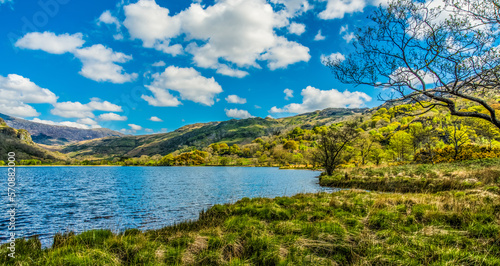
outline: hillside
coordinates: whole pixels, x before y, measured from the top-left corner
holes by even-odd
[[[31,133],[33,142],[48,145],[64,145],[69,143],[100,138],[112,136],[124,136],[124,134],[106,128],[92,129],[84,129],[62,126],[49,125],[30,121],[1,114],[0,117],[4,120],[8,126],[17,129],[24,129]]]
[[[203,148],[213,143],[224,142],[230,145],[235,144],[246,144],[259,137],[279,134],[286,130],[290,130],[295,127],[300,126],[306,128],[328,124],[351,115],[365,112],[369,109],[328,108],[324,110],[279,119],[265,118],[251,118],[239,120],[232,119],[232,120],[220,122],[201,123],[185,126],[172,132],[160,134],[135,136],[111,137],[96,140],[86,141],[68,145],[60,151],[69,154],[71,157],[82,158],[90,156],[94,158],[139,157],[142,155],[152,156],[157,154],[164,155],[187,147]]]
[[[45,150],[32,141],[31,136],[29,132],[23,129],[19,129],[19,130],[9,127],[1,117],[0,120],[0,160],[5,161],[8,153],[11,152],[15,152],[16,156],[16,160],[20,160],[35,159],[44,161],[49,160],[65,160],[66,156],[62,154],[57,153]]]

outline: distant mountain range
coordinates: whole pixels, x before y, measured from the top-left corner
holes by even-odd
[[[192,124],[168,133],[135,136],[111,137],[74,143],[63,147],[59,151],[68,154],[73,158],[81,159],[88,158],[95,158],[106,159],[124,157],[139,157],[143,155],[153,156],[157,154],[164,155],[175,151],[194,147],[200,149],[217,142],[224,142],[229,145],[249,143],[259,137],[277,134],[296,127],[309,128],[332,123],[353,115],[365,113],[368,109],[329,108],[324,110],[279,119],[265,118],[252,118],[237,120],[233,119],[227,121]]]
[[[32,138],[35,143],[49,145],[65,145],[70,143],[106,137],[115,136],[119,137],[125,135],[119,132],[104,128],[94,129],[81,129],[72,127],[51,125],[35,122],[0,114],[0,118],[4,120],[8,126],[17,129],[25,129],[30,133]]]
[[[236,144],[247,144],[259,137],[277,135],[297,127],[307,129],[340,121],[355,115],[369,112],[368,108],[357,109],[339,108],[329,108],[327,109],[278,119],[268,118],[251,118],[238,120],[234,119],[220,122],[199,123],[185,126],[168,133],[132,136],[107,129],[83,129],[61,126],[48,125],[25,120],[0,114],[0,121],[5,120],[0,126],[0,150],[7,152],[11,149],[19,151],[23,158],[62,160],[79,159],[107,159],[129,157],[139,157],[143,155],[153,156],[158,154],[162,156],[178,150],[194,148],[201,149],[213,143],[224,142],[229,145]]]
[[[49,151],[41,147],[32,141],[29,132],[23,129],[15,129],[7,125],[1,117],[0,120],[0,160],[5,161],[7,160],[7,154],[14,151],[16,160],[38,159],[39,160],[65,161],[69,158],[66,155],[55,152]]]

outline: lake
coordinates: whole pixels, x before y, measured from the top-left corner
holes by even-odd
[[[79,232],[91,229],[110,229],[117,232],[130,228],[137,228],[143,230],[156,229],[179,222],[197,218],[200,211],[216,204],[232,203],[242,198],[290,196],[300,193],[331,191],[331,188],[323,188],[319,186],[317,177],[319,172],[303,170],[280,170],[275,168],[228,167],[17,167],[16,202],[17,206],[16,223],[16,235],[23,237],[38,235],[44,247],[51,245],[53,235],[58,232],[72,231]],[[0,241],[4,244],[7,240],[8,215],[7,210],[7,168],[0,168],[3,173],[0,179],[1,189],[1,201]]]

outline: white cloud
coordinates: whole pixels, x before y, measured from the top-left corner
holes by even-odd
[[[16,46],[23,48],[35,50],[42,50],[49,53],[60,54],[67,52],[73,53],[75,57],[81,60],[83,66],[80,73],[83,76],[96,81],[106,81],[114,83],[123,83],[134,80],[138,75],[135,73],[129,74],[124,72],[123,67],[115,63],[124,63],[132,59],[132,56],[118,52],[114,52],[111,48],[108,48],[101,44],[97,44],[90,47],[80,48],[84,43],[81,32],[72,35],[64,34],[58,36],[50,32],[39,33],[35,32],[29,33],[16,42]]]
[[[277,41],[277,45],[269,49],[266,53],[261,56],[261,59],[269,60],[268,67],[273,70],[280,68],[286,68],[288,65],[303,61],[307,62],[310,59],[309,48],[305,47],[300,44],[295,42],[289,41],[282,37],[278,37]]]
[[[351,14],[357,12],[363,11],[364,7],[370,2],[366,0],[326,0],[327,2],[326,9],[318,14],[318,17],[325,20],[332,19],[339,19],[343,18],[345,14]]]
[[[432,84],[435,82],[434,77],[433,75],[422,70],[418,71],[417,70],[417,75],[413,74],[408,68],[397,68],[390,76],[391,82],[395,82],[400,83],[407,85],[415,86],[416,87],[421,86],[421,82],[419,78],[419,77],[422,78],[425,84]]]
[[[228,66],[223,64],[219,64],[217,67],[217,71],[216,72],[220,74],[232,77],[242,78],[248,75],[249,74],[248,72],[236,69],[233,69]]]
[[[71,35],[66,33],[66,34],[57,35],[51,32],[45,32],[41,33],[37,32],[33,32],[27,34],[16,42],[14,46],[21,48],[35,50],[41,50],[49,53],[56,54],[62,54],[68,52],[74,52],[75,50],[83,45],[85,41],[82,38],[82,34],[78,33]]]
[[[244,104],[248,101],[244,98],[240,98],[239,96],[235,95],[228,95],[225,99],[228,103],[243,104]]]
[[[293,90],[291,90],[287,88],[287,89],[284,90],[285,96],[285,100],[289,100],[289,99],[294,97],[293,94]]]
[[[56,122],[48,120],[43,120],[36,118],[30,121],[32,121],[38,123],[47,124],[49,125],[64,126],[82,129],[85,129],[102,128],[98,125],[91,125],[83,123],[77,122],[66,121],[60,122]]]
[[[96,116],[92,113],[92,108],[91,108],[87,105],[83,104],[79,102],[71,102],[70,101],[66,102],[54,103],[54,109],[51,110],[51,113],[55,115],[67,118],[92,118]]]
[[[93,110],[105,111],[112,112],[123,112],[122,107],[111,103],[107,101],[101,101],[97,99],[92,99],[90,103],[86,104]]]
[[[240,119],[244,119],[253,117],[249,112],[245,110],[235,109],[225,109],[225,112],[228,117]]]
[[[169,91],[177,91],[180,95],[181,99],[195,102],[210,106],[214,105],[214,97],[223,91],[221,87],[213,78],[206,78],[193,68],[181,68],[173,66],[169,66],[162,74],[157,73],[153,75],[154,80],[151,85],[146,86],[153,93],[154,97],[143,95],[142,98],[146,100],[150,105],[157,106],[178,106],[180,103],[176,97],[169,93]]]
[[[100,44],[97,44],[90,47],[76,50],[75,56],[81,60],[83,64],[82,70],[80,72],[81,75],[96,81],[108,81],[114,83],[123,83],[131,81],[137,77],[137,73],[129,74],[124,72],[123,67],[116,64],[117,63],[124,63],[132,59],[132,56],[118,52],[114,52],[111,48],[108,48]]]
[[[141,98],[145,100],[149,103],[149,105],[155,106],[166,107],[174,107],[180,105],[181,103],[177,98],[169,93],[168,90],[151,86],[146,86],[153,94],[155,96],[142,95]]]
[[[302,113],[334,107],[339,108],[345,107],[356,108],[364,106],[366,101],[370,101],[373,99],[366,94],[358,91],[352,92],[347,91],[341,92],[335,89],[329,90],[320,90],[309,85],[307,88],[302,90],[301,94],[303,97],[303,103],[294,103],[287,105],[282,108],[272,107],[269,113]]]
[[[153,48],[175,55],[182,53],[183,47],[178,44],[171,45],[171,40],[185,34],[185,41],[193,40],[186,48],[186,52],[192,54],[194,63],[199,67],[216,69],[219,74],[240,78],[246,76],[248,72],[232,67],[245,68],[253,67],[260,68],[257,60],[269,60],[268,64],[272,69],[285,67],[290,64],[309,60],[309,49],[295,42],[290,42],[285,38],[277,36],[274,30],[289,25],[288,15],[279,12],[275,12],[270,4],[263,0],[226,0],[216,1],[214,5],[207,7],[195,2],[188,8],[173,16],[169,16],[169,9],[160,6],[153,0],[141,0],[135,4],[130,4],[124,7],[126,18],[124,22],[132,37],[143,41],[143,46]],[[292,23],[296,32],[300,31],[300,26]],[[288,1],[278,0],[274,2],[284,3]],[[298,3],[289,4],[294,6],[295,11]],[[307,2],[300,0],[300,4]]]
[[[355,34],[353,32],[349,32],[345,34],[341,37],[348,43],[349,43],[354,39],[356,38]]]
[[[340,34],[341,34],[348,31],[348,25],[344,25],[342,26],[341,27],[339,33]]]
[[[269,1],[275,4],[281,4],[284,6],[284,10],[287,17],[294,17],[298,16],[311,9],[311,7],[308,1],[306,0],[271,0]]]
[[[0,5],[3,4],[7,3],[11,3],[14,1],[12,0],[0,0]]]
[[[349,43],[354,39],[355,39],[355,36],[353,32],[349,32],[348,29],[349,28],[348,25],[343,25],[345,26],[341,26],[339,33],[346,42]]]
[[[151,121],[158,122],[163,122],[163,120],[156,116],[152,116],[149,120]]]
[[[328,62],[335,61],[343,61],[346,59],[344,55],[339,52],[335,53],[333,53],[329,55],[321,55],[320,59],[322,63],[322,64],[326,65]]]
[[[47,89],[39,87],[29,79],[16,74],[10,74],[6,77],[0,76],[0,113],[21,117],[32,117],[41,115],[33,107],[27,104],[34,103],[47,103],[54,104],[58,98],[54,93]]]
[[[319,41],[327,39],[325,38],[327,37],[323,36],[321,31],[320,29],[316,35],[315,34],[314,41]]]
[[[128,125],[131,129],[135,131],[142,130],[143,128],[142,126],[134,124],[128,124]]]
[[[89,125],[94,126],[98,126],[98,123],[94,120],[90,118],[82,118],[84,119],[79,119],[78,118],[77,123]]]
[[[301,24],[293,22],[288,26],[288,29],[289,33],[299,35],[303,34],[305,31],[305,25],[303,24]]]
[[[126,121],[127,119],[127,117],[125,116],[121,116],[115,113],[105,113],[98,116],[99,120],[106,121]]]
[[[96,116],[93,113],[94,110],[113,112],[122,112],[122,107],[111,103],[107,101],[104,102],[97,98],[93,98],[90,103],[84,104],[77,102],[61,102],[53,104],[55,109],[50,110],[52,114],[68,118],[92,118]]]
[[[169,9],[161,7],[153,0],[140,0],[136,3],[127,5],[124,8],[126,18],[123,24],[128,30],[132,38],[142,40],[144,47],[148,47],[151,48],[164,41],[177,36],[180,32],[180,21],[178,17],[169,17]]]
[[[115,25],[117,30],[119,30],[121,26],[121,25],[118,19],[112,15],[110,11],[108,10],[106,10],[106,11],[102,13],[98,19],[98,24],[104,23],[105,24],[111,24]]]
[[[101,14],[97,21],[97,25],[99,25],[99,27],[102,23],[107,24],[114,25],[116,29],[117,35],[116,33],[113,37],[117,40],[119,40],[123,39],[123,35],[121,31],[121,24],[118,19],[114,16],[113,16],[109,10],[107,10]]]
[[[151,65],[154,67],[161,67],[166,66],[166,63],[163,61],[159,61],[154,63]]]

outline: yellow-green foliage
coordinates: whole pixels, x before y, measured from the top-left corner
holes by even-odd
[[[432,162],[437,163],[446,162],[450,162],[464,160],[480,159],[489,158],[500,158],[500,147],[495,147],[491,148],[487,146],[469,145],[465,145],[462,149],[457,158],[454,158],[454,154],[455,150],[452,146],[447,146],[443,148],[437,148],[430,151],[425,150],[421,150],[415,154],[414,162],[429,162],[432,157]]]

